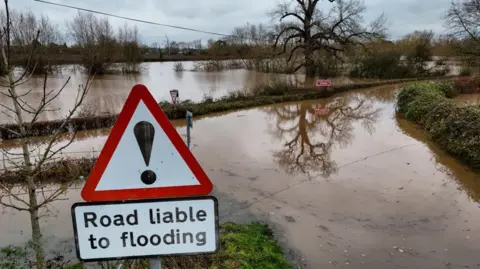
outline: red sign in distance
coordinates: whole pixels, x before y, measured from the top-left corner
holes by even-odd
[[[331,85],[331,81],[329,80],[317,80],[316,82],[316,86],[319,87],[330,87]]]

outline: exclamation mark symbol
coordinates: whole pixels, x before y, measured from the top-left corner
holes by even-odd
[[[137,123],[134,127],[134,133],[145,163],[148,168],[149,165],[155,132],[154,126],[150,122],[142,121]],[[145,184],[149,185],[153,184],[156,180],[156,174],[151,170],[145,170],[141,175],[141,181]]]

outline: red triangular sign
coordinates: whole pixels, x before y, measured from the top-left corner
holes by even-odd
[[[212,183],[156,101],[144,85],[135,85],[132,89],[104,146],[81,192],[82,198],[86,201],[113,201],[139,199],[148,199],[170,197],[178,197],[209,194],[213,188]]]

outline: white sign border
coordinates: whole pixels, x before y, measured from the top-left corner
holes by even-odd
[[[216,197],[208,195],[210,196],[200,196],[178,197],[173,198],[151,199],[130,200],[118,201],[94,202],[84,202],[74,203],[71,208],[71,215],[72,219],[75,244],[77,259],[82,262],[92,262],[109,261],[118,260],[141,259],[164,257],[173,256],[189,256],[207,254],[212,254],[218,252],[220,248],[220,230],[219,223],[218,200]],[[214,251],[209,252],[181,253],[176,253],[164,255],[127,256],[119,257],[102,258],[86,259],[81,258],[79,245],[77,232],[77,228],[75,214],[75,208],[79,206],[109,205],[116,204],[148,203],[157,202],[182,201],[194,201],[197,200],[213,200],[214,204],[215,224],[216,247]]]

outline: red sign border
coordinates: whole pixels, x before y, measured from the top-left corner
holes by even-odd
[[[175,197],[182,197],[200,195],[208,195],[212,190],[214,186],[170,121],[149,91],[145,85],[137,84],[132,89],[129,95],[93,168],[81,192],[82,198],[86,201],[113,201]],[[110,161],[140,101],[143,101],[185,162],[201,185],[179,186],[136,189],[106,190],[96,191],[95,189],[100,181],[104,172]]]

